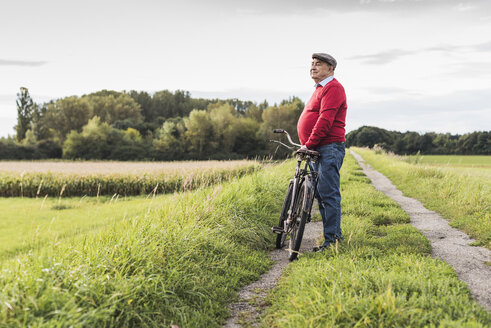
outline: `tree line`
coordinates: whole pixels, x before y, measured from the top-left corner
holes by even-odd
[[[15,137],[0,138],[0,159],[39,159],[54,158],[77,159],[132,160],[157,160],[230,159],[273,156],[278,158],[287,156],[292,153],[268,141],[272,139],[284,139],[283,135],[273,135],[272,130],[279,127],[290,132],[294,140],[298,140],[296,125],[305,104],[298,98],[292,97],[274,105],[236,99],[214,99],[192,98],[189,92],[180,90],[174,92],[163,90],[152,94],[142,91],[121,92],[106,90],[80,96],[71,96],[39,104],[33,101],[27,88],[21,88],[16,98],[18,115]],[[372,147],[376,145],[397,154],[478,154],[491,155],[491,132],[475,132],[462,135],[390,131],[376,127],[364,126],[347,134],[347,146]]]
[[[174,92],[166,90],[156,92],[152,94],[142,91],[121,92],[105,90],[81,96],[71,96],[39,104],[33,101],[27,88],[22,88],[17,95],[17,107],[18,115],[15,137],[0,138],[0,159],[38,159],[53,158],[76,159],[139,160],[230,159],[270,156],[283,157],[289,154],[288,150],[278,149],[277,145],[267,142],[273,138],[281,140],[282,136],[272,135],[272,129],[280,127],[287,130],[297,139],[296,123],[305,104],[298,98],[294,97],[284,100],[279,104],[270,105],[265,101],[261,103],[236,99],[214,99],[192,98],[189,92],[178,90]]]
[[[430,132],[422,134],[410,131],[406,132],[390,131],[381,128],[369,126],[363,126],[347,134],[346,141],[348,146],[368,147],[372,148],[376,145],[388,151],[401,155],[410,155],[419,153],[424,154],[446,154],[469,155],[491,155],[491,131],[486,131],[474,132],[461,135],[446,133],[438,133]]]

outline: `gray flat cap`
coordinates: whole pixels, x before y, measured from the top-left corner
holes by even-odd
[[[312,54],[312,59],[314,59],[314,58],[325,62],[329,65],[331,66],[335,69],[337,65],[337,61],[330,55],[326,53],[316,53]]]

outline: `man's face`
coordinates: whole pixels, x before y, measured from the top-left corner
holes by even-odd
[[[311,65],[310,74],[312,79],[317,83],[323,80],[329,76],[333,75],[333,67],[327,64],[327,63],[317,59],[318,58],[314,58]]]

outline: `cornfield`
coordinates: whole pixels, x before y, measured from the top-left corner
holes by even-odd
[[[190,190],[211,185],[250,173],[260,168],[257,162],[251,161],[204,161],[202,162],[173,162],[169,163],[161,162],[136,162],[132,163],[110,162],[0,162],[0,197],[13,197],[78,196],[121,195],[125,196]]]

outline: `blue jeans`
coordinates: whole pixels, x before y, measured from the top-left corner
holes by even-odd
[[[315,195],[318,201],[319,209],[322,217],[324,230],[324,236],[325,240],[323,245],[327,246],[339,239],[343,239],[341,229],[341,205],[340,182],[340,171],[345,155],[345,147],[344,143],[330,143],[332,144],[324,145],[314,149],[322,155],[317,163],[313,163],[311,168],[319,173],[318,182]]]

